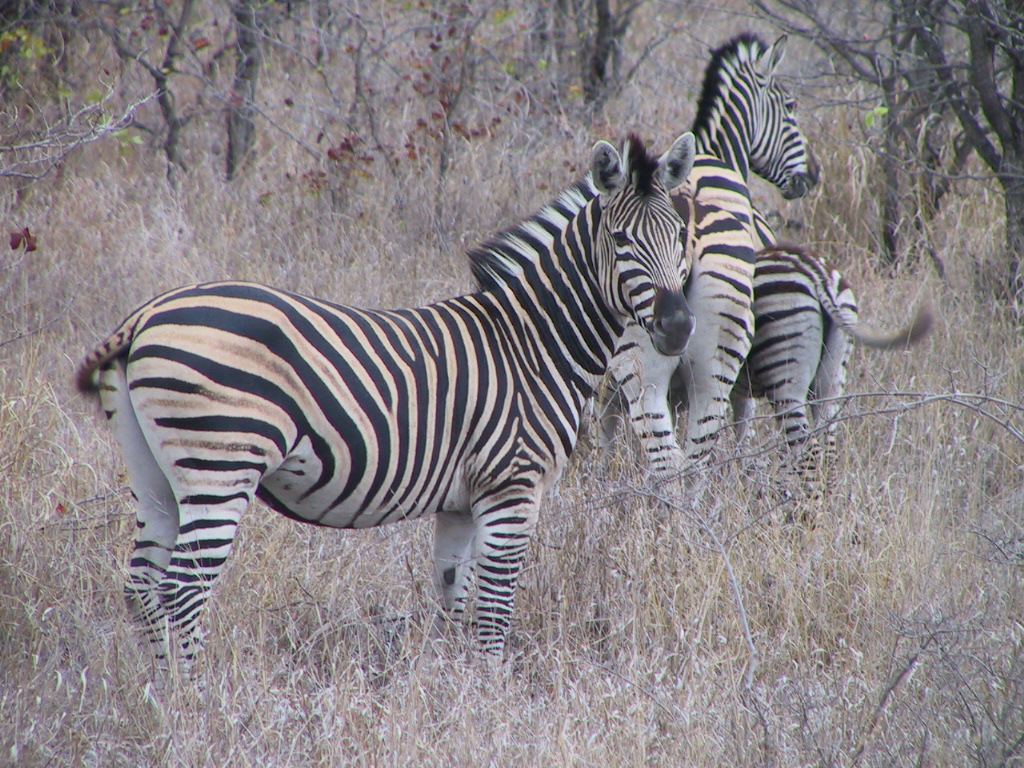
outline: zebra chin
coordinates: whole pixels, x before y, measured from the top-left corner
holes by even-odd
[[[817,182],[816,175],[809,173],[800,173],[790,176],[780,190],[783,198],[790,200],[800,198],[806,195],[813,189]]]
[[[647,328],[653,344],[658,353],[665,356],[679,356],[684,352],[696,328],[696,318],[690,309],[683,293],[659,288],[656,293],[653,320]]]

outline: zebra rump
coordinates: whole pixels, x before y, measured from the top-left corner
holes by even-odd
[[[907,326],[890,331],[868,330],[860,326],[857,301],[851,286],[838,270],[830,269],[823,258],[795,244],[781,244],[759,251],[755,267],[754,286],[755,333],[753,345],[733,390],[732,399],[738,439],[745,440],[754,408],[754,398],[766,398],[771,405],[791,449],[798,452],[816,429],[825,429],[824,461],[827,466],[835,462],[835,423],[846,389],[848,362],[855,344],[881,350],[904,349],[923,340],[930,332],[934,316],[928,304],[920,306]],[[814,473],[818,460],[813,454],[801,465],[803,473]],[[676,402],[681,404],[679,387],[672,390]]]

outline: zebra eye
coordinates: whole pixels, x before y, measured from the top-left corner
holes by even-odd
[[[623,231],[614,231],[612,236],[616,246],[623,248],[627,247],[631,244],[631,240],[627,233]]]

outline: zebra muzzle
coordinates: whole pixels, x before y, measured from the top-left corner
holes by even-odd
[[[684,295],[681,291],[674,291],[658,288],[655,295],[653,320],[649,331],[656,350],[662,355],[675,356],[682,354],[695,330],[695,316],[691,311]]]

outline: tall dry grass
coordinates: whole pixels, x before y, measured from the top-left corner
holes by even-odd
[[[635,44],[661,23],[691,22],[649,57],[626,88],[593,121],[519,104],[487,138],[459,144],[442,186],[435,165],[407,163],[390,172],[380,161],[336,187],[320,188],[305,174],[332,166],[307,154],[321,129],[338,141],[330,114],[350,96],[345,56],[328,53],[325,79],[304,69],[303,27],[271,49],[259,94],[270,123],[261,121],[254,160],[236,183],[222,180],[220,115],[198,116],[186,133],[190,173],[171,187],[156,148],[105,141],[72,155],[59,172],[2,201],[0,220],[8,231],[30,226],[41,246],[0,280],[0,765],[352,766],[547,765],[569,766],[1018,765],[1024,728],[1022,419],[1024,352],[1012,317],[986,297],[984,271],[999,255],[998,205],[984,185],[961,185],[928,233],[948,269],[942,284],[925,261],[891,278],[875,271],[874,165],[856,113],[805,108],[805,121],[823,166],[824,183],[809,199],[786,204],[761,184],[758,201],[804,226],[790,233],[829,255],[857,287],[864,321],[893,327],[929,296],[940,316],[933,335],[913,351],[854,356],[835,484],[812,532],[779,524],[791,509],[776,428],[764,418],[742,463],[725,435],[703,506],[666,512],[625,454],[603,471],[588,433],[542,519],[521,584],[506,674],[483,671],[466,637],[433,640],[428,521],[361,532],[315,531],[256,507],[245,517],[229,567],[215,589],[199,680],[157,694],[120,595],[135,524],[121,458],[95,406],[72,391],[71,376],[78,358],[137,304],[173,284],[216,278],[252,279],[363,306],[412,306],[469,289],[464,246],[529,213],[577,176],[591,142],[636,127],[662,147],[689,124],[706,48],[745,28],[775,35],[756,20],[661,4],[635,21]],[[396,143],[415,123],[416,102],[408,110],[381,111],[380,131]],[[786,70],[802,74],[815,59],[793,44]],[[493,104],[482,97],[468,116],[487,116]],[[96,39],[83,56],[110,56]],[[515,86],[494,81],[487,95]],[[125,84],[126,98],[146,83]]]

